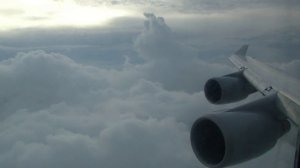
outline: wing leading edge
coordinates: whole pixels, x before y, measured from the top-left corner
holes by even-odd
[[[282,72],[270,67],[267,65],[253,58],[246,55],[247,50],[249,45],[244,45],[231,56],[230,55],[229,59],[241,72],[242,70],[243,75],[251,85],[259,91],[263,96],[269,95],[275,92],[277,94],[279,102],[278,103],[279,105],[289,118],[298,126],[300,125],[300,95],[299,97],[300,91],[300,83],[297,79],[293,78]]]
[[[252,84],[258,91],[264,95],[268,95],[271,90],[272,90],[272,86],[263,78],[261,77],[252,70],[252,66],[253,67],[249,62],[248,60],[252,58],[248,57],[246,57],[246,53],[248,49],[248,45],[243,45],[240,49],[231,56],[230,55],[229,59],[240,71],[244,71],[243,72],[244,77],[248,80],[248,82]]]

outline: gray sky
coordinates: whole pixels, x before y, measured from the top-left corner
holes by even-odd
[[[245,1],[174,0],[148,1],[126,0],[87,1],[61,0],[26,1],[16,0],[1,3],[0,12],[0,130],[0,167],[7,168],[67,168],[97,167],[110,168],[124,168],[135,167],[152,168],[156,167],[165,168],[188,168],[203,167],[197,160],[190,147],[189,133],[192,123],[200,116],[215,110],[234,107],[233,105],[213,106],[206,101],[202,89],[205,82],[208,78],[234,72],[234,68],[225,59],[243,44],[250,44],[249,55],[269,63],[298,78],[300,71],[298,50],[300,46],[299,27],[299,2],[295,0],[283,1]],[[242,165],[242,167],[264,167],[279,166],[292,160],[292,146],[282,140],[273,150],[260,158]],[[250,101],[261,96],[257,94],[250,97]]]

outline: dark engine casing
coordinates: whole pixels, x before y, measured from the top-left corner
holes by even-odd
[[[274,146],[279,138],[290,129],[290,124],[285,118],[281,118],[274,104],[271,106],[272,103],[274,103],[273,99],[266,100],[255,102],[218,114],[207,115],[196,120],[192,127],[190,136],[191,140],[191,144],[194,152],[199,161],[210,168],[218,168],[233,165],[259,156],[266,152]]]
[[[222,104],[234,102],[241,100],[245,98],[250,94],[255,92],[257,90],[256,89],[252,87],[244,77],[241,71],[236,73],[231,74],[221,77],[209,79],[206,83],[204,87],[205,96],[211,103],[216,104]]]

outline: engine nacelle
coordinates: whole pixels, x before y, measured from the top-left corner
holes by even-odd
[[[257,90],[252,86],[251,86],[247,80],[243,76],[242,72],[239,72],[231,74],[222,77],[214,78],[208,80],[205,85],[204,89],[206,98],[212,103],[215,104],[221,104],[235,102],[241,100],[245,98],[250,94],[255,92]]]
[[[214,168],[229,166],[254,158],[264,153],[273,147],[276,143],[279,137],[280,137],[289,130],[290,126],[289,122],[286,120],[279,120],[263,113],[261,114],[257,112],[223,112],[225,113],[208,115],[200,118],[194,123],[191,132],[191,144],[194,152],[200,162],[209,167]]]

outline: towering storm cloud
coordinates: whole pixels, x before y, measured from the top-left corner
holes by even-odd
[[[135,46],[139,56],[146,60],[146,64],[139,68],[144,72],[145,77],[152,81],[156,81],[162,84],[166,89],[173,90],[180,90],[190,92],[198,91],[202,90],[205,80],[211,76],[222,74],[222,72],[230,72],[231,68],[220,64],[208,64],[197,58],[197,51],[194,49],[177,41],[171,30],[166,24],[163,18],[154,16],[153,14],[145,14],[146,19],[143,32],[138,36],[135,42]]]

